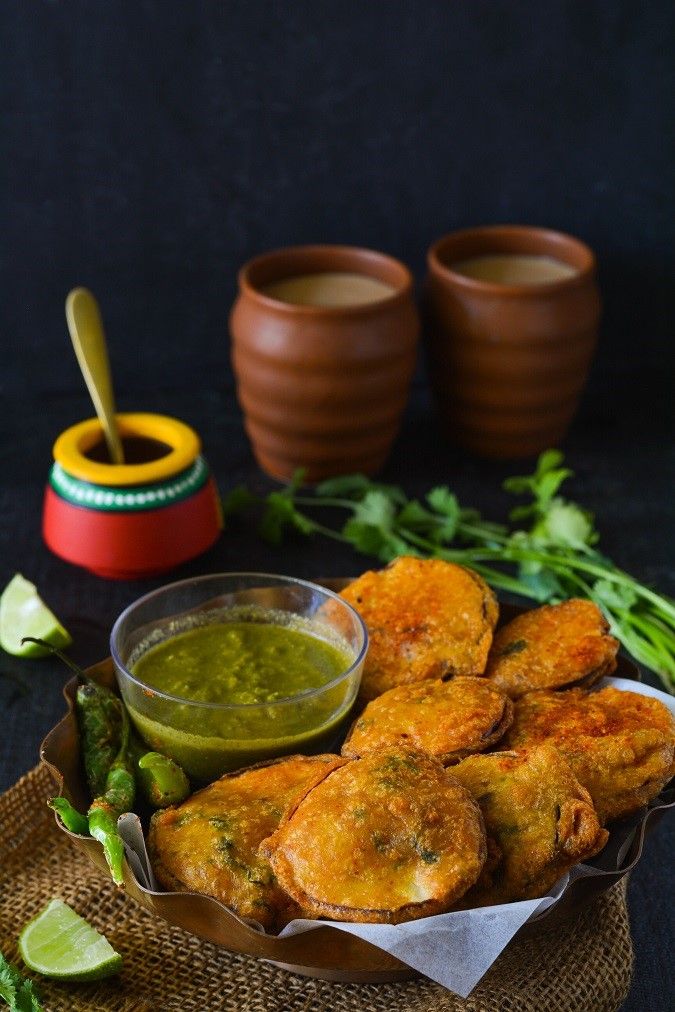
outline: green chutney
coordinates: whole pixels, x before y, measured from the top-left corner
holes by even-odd
[[[196,781],[209,781],[227,771],[281,755],[331,750],[347,720],[357,692],[360,674],[351,646],[324,616],[303,617],[252,604],[182,615],[159,624],[134,649],[126,662],[139,683],[127,683],[124,699],[136,729],[149,747],[173,757]]]
[[[131,672],[147,685],[170,695],[197,702],[238,705],[268,703],[295,696],[299,693],[326,685],[348,668],[351,662],[349,654],[334,644],[292,626],[250,621],[230,621],[199,626],[177,634],[149,648],[134,664]]]

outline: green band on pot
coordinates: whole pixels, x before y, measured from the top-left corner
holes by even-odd
[[[58,495],[71,504],[105,512],[132,512],[160,508],[182,501],[197,492],[207,481],[209,474],[208,466],[202,456],[198,456],[191,467],[167,481],[144,486],[124,487],[113,487],[89,483],[72,477],[57,463],[53,463],[48,482]]]

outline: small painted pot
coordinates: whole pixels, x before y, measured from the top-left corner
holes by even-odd
[[[43,514],[43,538],[53,553],[104,578],[133,579],[162,573],[204,552],[216,541],[222,528],[222,515],[217,490],[201,451],[200,439],[190,427],[173,418],[151,414],[119,414],[117,418],[125,454],[125,465],[109,464],[98,419],[91,419],[70,427],[57,438],[53,450],[54,460],[45,494]]]

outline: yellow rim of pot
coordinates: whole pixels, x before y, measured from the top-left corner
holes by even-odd
[[[97,418],[89,419],[69,428],[58,437],[53,448],[54,459],[66,472],[74,477],[87,482],[112,486],[147,484],[168,479],[190,466],[200,452],[201,446],[200,440],[195,431],[183,422],[167,416],[142,413],[116,414],[120,436],[138,436],[156,440],[169,446],[170,450],[164,457],[145,463],[116,465],[96,462],[84,455],[103,438],[103,430]]]

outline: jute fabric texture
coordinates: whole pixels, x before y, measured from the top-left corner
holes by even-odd
[[[125,960],[121,977],[91,985],[59,984],[42,979],[38,982],[47,1012],[258,1012],[616,1012],[628,992],[633,958],[623,883],[619,883],[561,931],[546,933],[535,939],[511,944],[467,999],[461,999],[423,978],[400,984],[363,985],[330,983],[296,976],[252,958],[230,953],[157,919],[119,891],[59,831],[44,800],[54,791],[47,769],[36,767],[0,798],[0,948],[7,957],[21,965],[15,942],[21,929],[52,897],[59,896],[106,935]]]

